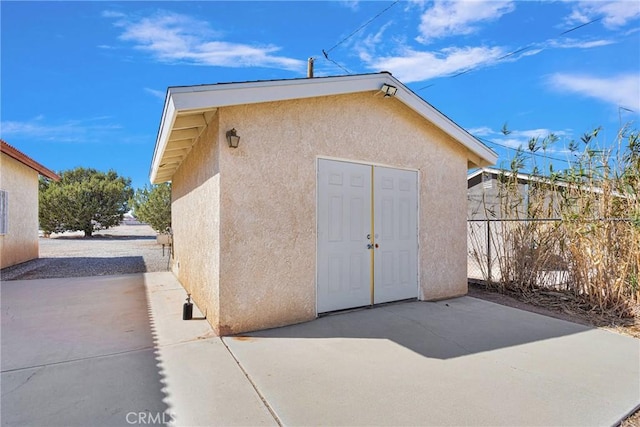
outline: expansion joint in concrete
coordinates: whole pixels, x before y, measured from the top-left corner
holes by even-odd
[[[261,400],[272,416],[277,424],[281,427],[284,425],[279,418],[275,411],[270,405],[248,373],[244,368],[238,359],[233,352],[227,345],[223,337],[219,337],[221,341],[229,353],[235,361],[240,369],[243,373]]]
[[[7,373],[40,368],[45,368],[51,366],[61,365],[94,359],[98,359],[110,357],[123,355],[142,351],[153,350],[157,348],[154,346],[143,347],[124,351],[98,355],[79,358],[49,363],[35,365],[4,370],[0,371],[1,374]]]

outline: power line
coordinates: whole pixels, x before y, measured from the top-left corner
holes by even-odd
[[[531,43],[523,47],[519,48],[496,59],[489,63],[496,63],[507,58],[530,49],[534,47],[538,43]],[[558,34],[557,36],[553,38],[547,40],[555,40],[559,37],[576,30],[601,20],[603,18],[597,18],[588,22],[577,26]],[[468,73],[474,71],[482,66],[488,64],[480,64],[475,66],[474,66],[450,76],[447,78],[455,78]],[[425,86],[420,88],[415,91],[418,92],[427,88],[431,87],[435,85],[435,83]]]
[[[515,148],[507,145],[501,144],[496,142],[482,137],[474,136],[477,139],[481,140],[482,142],[498,146],[509,150],[522,152],[523,154],[540,157],[545,158],[551,160],[559,161],[561,162],[568,163],[571,161],[568,159],[562,159],[544,154],[539,153],[531,151],[527,151],[523,149],[519,148]]]
[[[366,27],[383,14],[400,1],[401,0],[396,0],[384,9],[377,14],[348,35],[337,43],[334,46],[327,50],[322,49],[322,52],[325,59],[334,64],[344,71],[348,74],[353,74],[352,72],[342,65],[329,57],[329,52],[330,52],[345,42]]]
[[[329,57],[327,52],[323,49],[322,52],[325,59],[333,63],[344,71],[348,74],[353,74],[349,70],[340,64],[336,61],[330,58]]]
[[[334,49],[346,41],[353,36],[366,27],[392,7],[401,0],[396,0],[372,18],[363,24],[347,36],[341,40],[325,52],[323,49],[323,53],[328,60],[328,54]]]
[[[589,25],[593,23],[601,20],[602,19],[601,17],[575,27],[571,29],[565,31],[559,34],[559,36],[569,33],[585,26]]]

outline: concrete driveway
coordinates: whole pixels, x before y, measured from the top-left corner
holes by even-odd
[[[214,335],[205,320],[181,321],[182,307],[186,293],[170,272],[117,276],[11,281],[1,283],[1,394],[0,418],[3,426],[117,426],[169,424],[182,425],[275,425],[275,421],[244,374],[219,338]]]
[[[613,425],[640,404],[640,340],[553,319],[467,297],[433,303],[424,302],[404,303],[326,317],[308,323],[236,337],[216,338],[204,320],[181,321],[181,313],[185,292],[170,273],[151,273],[135,275],[5,282],[1,283],[2,311],[2,396],[0,412],[2,425],[133,425],[137,424],[216,425]]]

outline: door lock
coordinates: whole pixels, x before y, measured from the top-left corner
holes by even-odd
[[[374,246],[371,244],[367,244],[367,249],[373,249]]]

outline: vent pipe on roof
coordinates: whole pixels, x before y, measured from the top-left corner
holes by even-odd
[[[313,57],[309,57],[308,59],[307,78],[313,78],[314,76],[314,59]]]

